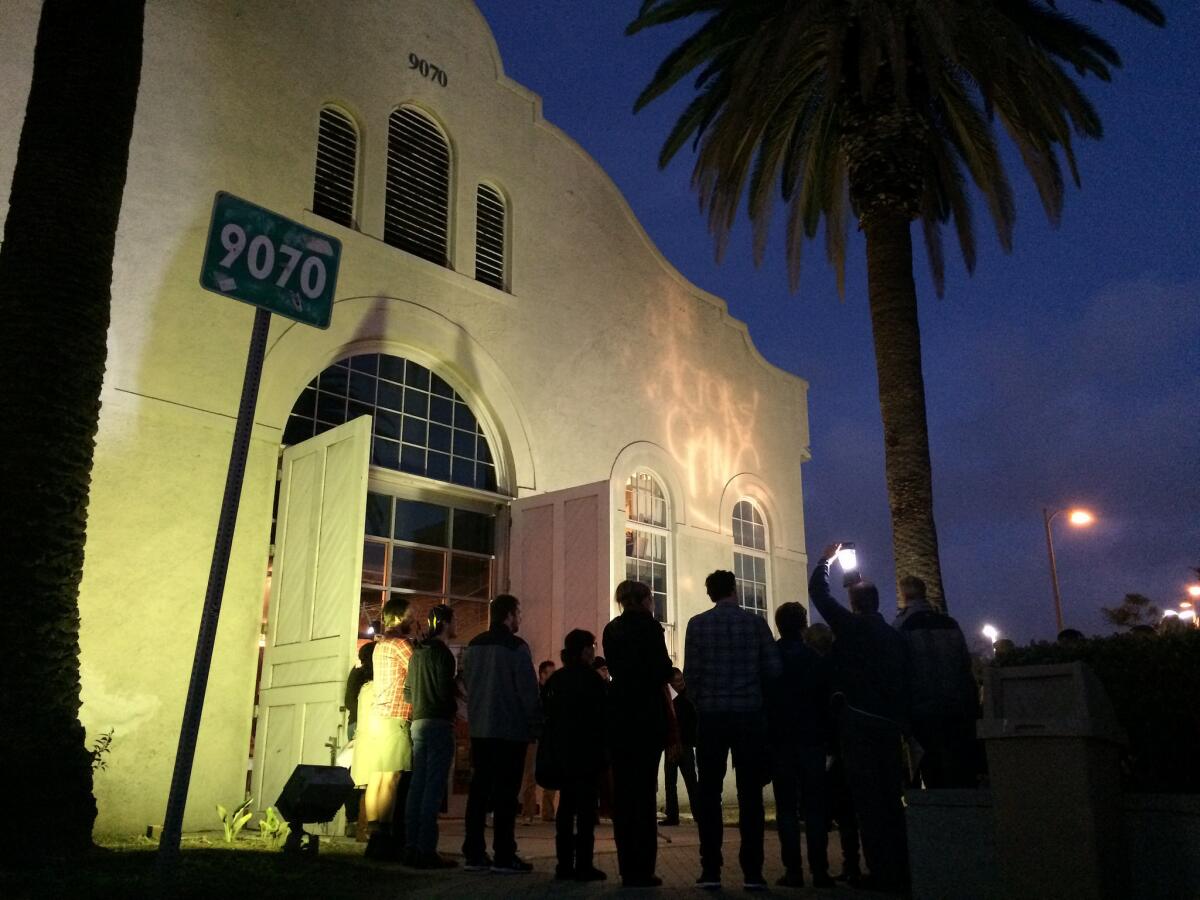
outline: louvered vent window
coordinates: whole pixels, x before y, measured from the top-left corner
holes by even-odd
[[[352,120],[334,108],[325,108],[320,111],[312,212],[348,227],[354,227],[354,196],[355,190],[358,135]]]
[[[476,243],[476,280],[501,290],[505,290],[505,268],[504,263],[506,210],[503,197],[496,189],[482,184],[478,186],[476,217],[477,222]]]
[[[386,243],[441,265],[447,265],[447,248],[450,158],[448,144],[439,129],[429,118],[411,108],[400,108],[393,112],[389,120],[388,153],[384,237]]]

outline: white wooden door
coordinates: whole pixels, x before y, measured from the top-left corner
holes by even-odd
[[[598,637],[609,620],[612,560],[612,534],[609,511],[610,482],[604,481],[516,499],[510,504],[511,524],[508,568],[510,589],[522,602],[521,636],[528,642],[535,659],[557,659],[566,632],[579,627],[590,631]]]
[[[273,805],[297,763],[330,765],[329,740],[345,743],[344,717],[341,708],[347,675],[353,663],[357,639],[366,499],[372,419],[364,416],[285,450],[283,454],[274,561],[256,731],[253,780],[254,808],[260,812]]]

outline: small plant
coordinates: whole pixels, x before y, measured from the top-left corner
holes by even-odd
[[[91,757],[91,767],[93,772],[106,770],[107,766],[105,757],[111,750],[111,745],[114,737],[115,729],[110,728],[108,732],[103,733],[97,737],[90,751]]]
[[[259,831],[268,849],[276,850],[283,846],[290,832],[290,827],[287,822],[280,817],[274,807],[268,807],[262,820],[259,825]]]
[[[254,814],[249,810],[252,800],[248,794],[243,803],[230,812],[222,804],[217,804],[216,808],[224,828],[225,842],[231,844],[235,841],[239,833]]]

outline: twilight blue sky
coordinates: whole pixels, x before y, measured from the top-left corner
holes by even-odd
[[[1041,508],[1086,503],[1100,518],[1090,530],[1056,523],[1056,548],[1067,623],[1092,634],[1106,631],[1097,608],[1117,603],[1126,591],[1146,593],[1162,605],[1182,600],[1190,566],[1200,566],[1200,161],[1200,5],[1165,2],[1169,26],[1159,31],[1113,5],[1068,0],[1059,7],[1079,15],[1121,49],[1125,65],[1110,85],[1091,79],[1086,86],[1106,125],[1106,138],[1079,146],[1083,188],[1069,191],[1061,227],[1051,228],[1011,148],[1005,149],[1019,207],[1014,253],[1002,254],[979,207],[975,223],[980,247],[976,275],[968,277],[948,244],[946,299],[935,299],[922,250],[916,264],[941,558],[950,609],[970,634],[988,620],[1019,641],[1053,636],[1054,626]],[[862,243],[856,237],[849,254],[846,299],[840,303],[820,244],[808,245],[800,291],[789,294],[779,233],[761,270],[752,266],[748,229],[742,221],[720,265],[689,185],[691,156],[660,172],[655,161],[666,130],[691,94],[683,86],[635,117],[632,102],[665,53],[695,26],[623,36],[639,0],[479,0],[497,38],[508,75],[543,95],[545,116],[576,139],[611,175],[658,246],[689,279],[727,300],[732,314],[747,322],[757,346],[770,361],[809,380],[812,461],[804,466],[807,545],[811,557],[831,538],[855,539],[865,571],[884,587],[892,583],[889,521]]]

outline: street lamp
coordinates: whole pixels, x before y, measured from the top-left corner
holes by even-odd
[[[1191,584],[1187,586],[1187,594],[1194,599],[1200,599],[1200,584]]]
[[[984,637],[988,639],[990,643],[994,644],[999,636],[998,630],[992,624],[985,624],[981,630]]]
[[[1060,633],[1064,628],[1060,591],[1052,535],[1051,524],[1054,518],[1064,512],[1068,513],[1068,521],[1073,525],[1080,527],[1088,526],[1094,522],[1094,516],[1087,510],[1077,508],[1050,510],[1044,507],[1043,514],[1054,599],[1057,627]]]

